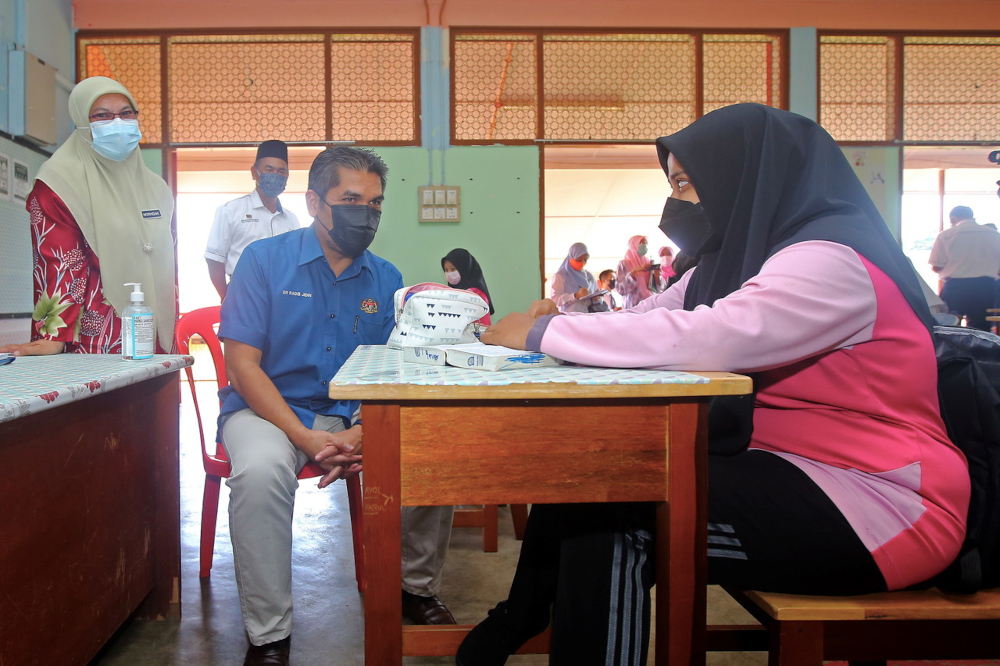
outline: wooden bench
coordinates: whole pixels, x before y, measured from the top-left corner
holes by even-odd
[[[708,646],[709,651],[765,650],[769,652],[769,666],[821,666],[824,660],[848,661],[853,666],[884,666],[887,660],[962,659],[1000,659],[1000,587],[970,595],[947,594],[936,589],[905,591],[846,597],[810,596],[744,591],[726,587],[726,591],[763,625],[715,625],[709,627]]]

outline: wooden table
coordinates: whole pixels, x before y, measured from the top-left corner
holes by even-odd
[[[494,373],[464,369],[370,363],[375,356],[398,354],[381,347],[359,347],[330,384],[330,397],[361,399],[365,434],[364,522],[367,582],[365,617],[366,665],[401,665],[403,656],[453,655],[469,627],[401,626],[400,506],[641,501],[659,502],[657,535],[656,664],[704,664],[707,548],[707,397],[750,393],[750,378],[726,373],[696,373],[705,383],[611,384],[643,374],[635,371],[575,368],[582,383],[515,383],[508,385],[456,385],[496,380],[509,371]],[[628,424],[627,436],[607,424]],[[536,381],[550,368],[531,370]]]
[[[146,361],[125,361],[116,356],[62,354],[49,357],[24,357],[0,368],[0,566],[0,664],[86,665],[131,613],[148,620],[180,617],[180,566],[178,428],[179,400],[177,370],[192,363],[190,356],[162,355]]]

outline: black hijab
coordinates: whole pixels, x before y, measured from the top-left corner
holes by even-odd
[[[460,289],[477,288],[486,294],[490,315],[495,314],[494,306],[480,266],[476,259],[467,250],[460,248],[455,248],[440,260],[443,270],[445,261],[450,261],[460,274],[460,280],[458,284],[450,286]]]
[[[767,258],[791,244],[808,240],[826,240],[849,246],[882,270],[896,285],[930,333],[933,321],[913,269],[835,141],[815,122],[793,113],[757,104],[738,104],[711,112],[681,131],[656,141],[661,165],[667,171],[667,155],[673,152],[698,194],[708,220],[725,234],[719,250],[702,256],[685,292],[684,308],[690,310],[701,304],[709,305],[739,289],[743,282],[758,274]],[[710,412],[713,452],[733,452],[747,445],[752,429],[752,399],[714,399]]]

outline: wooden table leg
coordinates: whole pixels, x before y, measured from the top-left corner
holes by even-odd
[[[707,555],[707,440],[706,434],[707,406],[702,400],[677,400],[668,405],[668,436],[669,449],[667,489],[668,501],[657,508],[657,551],[656,664],[688,664],[697,666],[705,664],[706,631]]]
[[[402,663],[401,551],[400,480],[400,405],[365,403],[362,408],[362,419],[364,423],[364,463],[366,478],[363,485],[364,507],[364,536],[367,584],[365,598],[365,663],[371,666],[394,666]]]

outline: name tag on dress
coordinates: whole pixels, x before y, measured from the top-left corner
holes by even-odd
[[[144,220],[145,219],[160,218],[162,217],[160,209],[152,209],[150,210],[144,210],[140,212]]]

